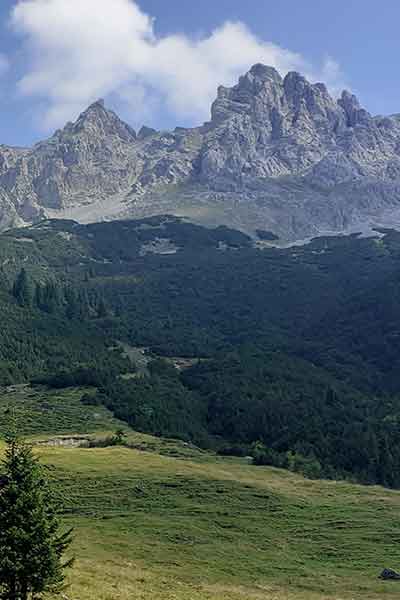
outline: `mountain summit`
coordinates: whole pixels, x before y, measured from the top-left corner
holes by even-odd
[[[355,96],[345,90],[337,101],[322,83],[311,83],[299,73],[290,72],[284,78],[272,67],[256,64],[231,88],[221,86],[211,109],[211,120],[200,127],[190,129],[178,128],[173,132],[159,132],[144,126],[138,135],[100,100],[91,105],[76,121],[30,149],[18,149],[0,146],[0,228],[34,222],[44,217],[70,217],[84,222],[165,213],[183,215],[206,224],[222,223],[249,231],[260,229],[270,230],[286,240],[296,240],[329,232],[367,230],[374,226],[395,226],[400,223],[400,116],[372,117],[360,104]]]

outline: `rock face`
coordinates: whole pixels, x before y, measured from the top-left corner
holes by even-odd
[[[275,69],[257,64],[232,88],[220,87],[211,111],[211,121],[193,129],[178,128],[171,132],[159,132],[145,126],[137,134],[99,101],[88,108],[76,121],[29,150],[0,146],[0,228],[34,222],[45,217],[69,217],[85,222],[162,213],[184,215],[204,224],[225,224],[248,231],[267,230],[287,240],[298,240],[323,233],[362,230],[377,226],[400,226],[400,116],[372,117],[349,92],[344,92],[338,101],[332,98],[323,83],[312,84],[299,74],[292,71],[283,79]]]

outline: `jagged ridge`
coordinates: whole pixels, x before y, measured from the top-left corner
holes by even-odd
[[[333,99],[323,83],[312,84],[299,74],[291,71],[284,78],[273,68],[257,64],[232,88],[220,87],[211,111],[211,120],[200,127],[190,129],[178,128],[173,132],[158,132],[144,126],[138,134],[99,101],[90,106],[76,121],[30,149],[0,148],[0,227],[33,222],[44,217],[71,217],[85,222],[127,216],[140,216],[170,212],[210,224],[222,223],[247,230],[268,229],[289,241],[323,233],[400,223],[400,120],[398,116],[372,117],[359,103],[356,97],[345,91],[338,100]]]

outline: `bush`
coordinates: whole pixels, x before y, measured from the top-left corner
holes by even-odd
[[[217,454],[221,456],[227,456],[244,457],[250,455],[250,450],[249,446],[237,444],[227,444],[222,446],[217,450]]]
[[[81,399],[81,403],[88,406],[101,406],[102,404],[101,399],[99,394],[93,393],[86,393],[82,395]]]
[[[87,448],[103,448],[117,446],[127,446],[127,436],[126,432],[119,428],[114,435],[103,438],[95,438],[87,441],[83,446]]]

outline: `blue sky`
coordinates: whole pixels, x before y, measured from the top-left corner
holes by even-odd
[[[400,113],[398,65],[400,42],[398,31],[400,4],[395,0],[387,0],[380,4],[371,0],[337,0],[334,4],[317,0],[203,0],[196,2],[189,0],[116,0],[1,0],[0,11],[0,95],[0,143],[26,145],[44,137],[67,120],[75,118],[81,109],[100,95],[128,121],[137,127],[142,122],[158,127],[196,124],[207,118],[208,105],[216,90],[217,83],[231,84],[239,73],[251,66],[254,58],[274,56],[280,69],[303,68],[315,78],[327,76],[332,89],[345,85],[353,90],[371,113]],[[8,60],[8,69],[1,69],[2,60]],[[235,23],[235,27],[226,27],[227,22]]]

